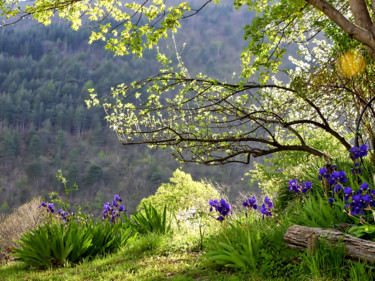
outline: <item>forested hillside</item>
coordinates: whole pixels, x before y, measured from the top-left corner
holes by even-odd
[[[99,44],[88,45],[89,29],[74,31],[62,23],[44,27],[28,21],[15,27],[7,27],[0,30],[0,212],[6,212],[37,195],[48,197],[49,192],[56,191],[62,193],[62,185],[58,183],[55,176],[58,170],[62,169],[70,184],[77,183],[80,190],[72,194],[72,200],[77,204],[91,208],[94,201],[97,208],[105,201],[109,199],[108,194],[120,193],[124,199],[128,209],[134,209],[142,198],[153,193],[162,182],[167,182],[173,171],[181,165],[172,159],[168,152],[150,150],[143,146],[124,147],[118,141],[114,133],[107,128],[103,109],[87,109],[84,102],[88,97],[88,88],[94,88],[103,95],[109,92],[110,88],[120,83],[142,78],[157,72],[157,66],[150,61],[154,55],[151,51],[141,59],[129,56],[123,57],[114,57]],[[212,75],[230,80],[233,72],[239,68],[238,50],[242,48],[241,28],[239,22],[244,22],[246,15],[235,11],[225,5],[222,5],[193,18],[183,26],[184,32],[190,32],[190,41],[186,42],[182,32],[176,40],[179,49],[185,41],[186,46],[181,53],[187,65],[193,72],[197,69],[203,70]],[[241,179],[248,166],[230,165],[223,167],[209,167],[182,165],[183,170],[191,173],[194,179],[207,178],[221,185],[230,184],[233,198],[242,190],[250,191],[250,185]],[[167,53],[172,56],[174,52],[172,41],[166,41],[164,46]]]

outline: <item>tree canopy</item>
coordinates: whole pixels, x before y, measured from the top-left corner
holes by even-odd
[[[174,156],[181,161],[202,163],[212,165],[233,162],[249,163],[251,157],[257,157],[283,151],[303,151],[319,156],[331,157],[326,152],[309,141],[310,134],[326,134],[340,142],[347,150],[351,148],[350,140],[361,109],[373,94],[375,45],[374,0],[281,0],[277,1],[249,0],[236,0],[232,3],[237,10],[246,6],[253,14],[249,13],[249,23],[244,26],[244,39],[249,43],[241,54],[242,72],[237,83],[230,83],[210,78],[203,74],[191,75],[176,47],[176,57],[172,59],[164,54],[161,49],[156,48],[156,57],[161,64],[160,72],[151,77],[114,87],[110,95],[106,96],[92,89],[88,106],[104,107],[110,127],[115,131],[123,144],[146,144],[157,147],[170,148]],[[158,47],[160,41],[177,32],[184,19],[195,15],[214,1],[177,1],[149,0],[133,2],[108,0],[89,1],[73,0],[38,0],[27,6],[17,1],[6,1],[2,6],[3,15],[7,15],[4,26],[11,24],[30,16],[42,23],[49,24],[55,14],[71,23],[74,30],[88,25],[93,28],[89,41],[104,40],[106,48],[111,50],[117,55],[135,54],[140,57],[146,49]],[[298,67],[294,69],[283,69],[287,48],[297,44],[300,49],[300,58],[290,58]],[[371,106],[363,121],[363,127],[371,142],[375,143],[371,120],[375,115]],[[286,74],[283,78],[280,73]]]

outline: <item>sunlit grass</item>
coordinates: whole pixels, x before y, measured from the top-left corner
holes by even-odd
[[[181,251],[165,253],[161,255],[156,251],[146,251],[142,253],[136,249],[130,248],[125,250],[101,259],[96,259],[90,262],[85,262],[74,267],[52,269],[41,271],[37,269],[28,269],[20,264],[14,263],[0,268],[0,280],[102,280],[132,280],[136,281],[149,280],[252,280],[250,279],[240,279],[239,275],[232,272],[218,272],[206,264],[208,264],[204,257],[198,252],[187,252]]]

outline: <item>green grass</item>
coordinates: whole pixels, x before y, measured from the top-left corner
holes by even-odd
[[[161,254],[155,251],[146,251],[141,253],[138,248],[135,249],[131,248],[124,251],[120,251],[112,255],[99,259],[83,263],[71,268],[60,268],[41,271],[36,269],[28,269],[17,262],[7,266],[0,267],[0,280],[63,280],[135,280],[139,281],[146,280],[252,280],[240,275],[235,272],[217,271],[213,268],[207,265],[207,261],[200,253],[194,252],[170,252]]]

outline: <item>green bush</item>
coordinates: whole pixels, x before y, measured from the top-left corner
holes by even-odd
[[[156,209],[161,210],[165,204],[168,206],[168,211],[173,215],[178,215],[179,211],[191,209],[207,211],[209,208],[208,203],[210,199],[216,198],[220,198],[220,194],[209,184],[202,181],[201,182],[193,181],[191,175],[190,175],[178,169],[173,174],[173,178],[170,178],[170,183],[164,183],[160,186],[155,194],[142,200],[138,208],[139,209],[145,204],[147,205],[152,204]]]

